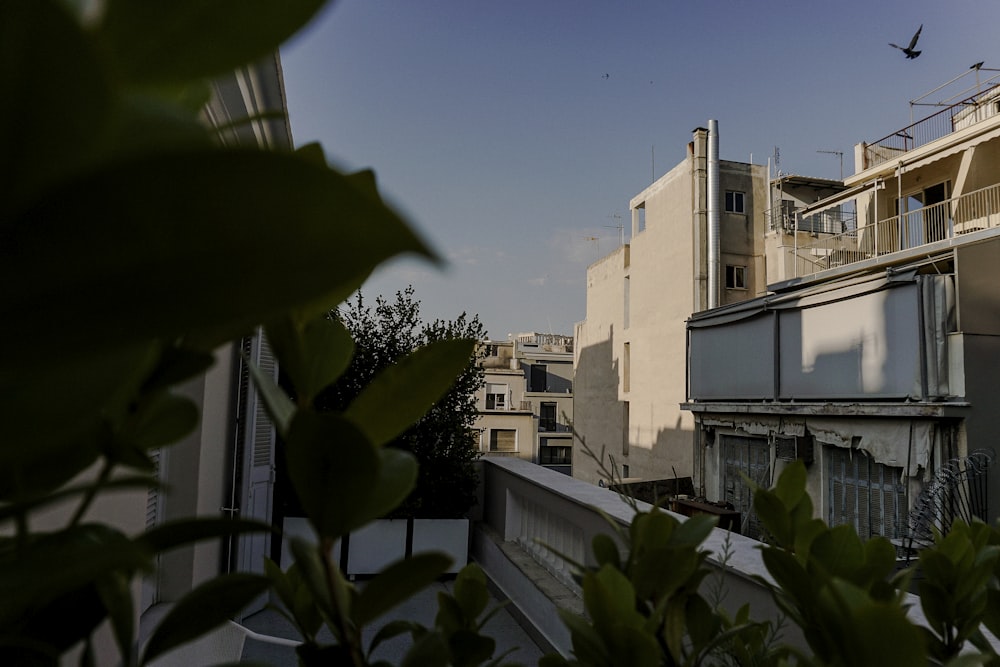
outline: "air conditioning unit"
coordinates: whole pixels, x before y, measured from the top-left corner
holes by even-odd
[[[814,440],[812,436],[791,436],[775,435],[774,438],[776,459],[786,461],[802,460],[805,465],[811,465],[814,460]]]

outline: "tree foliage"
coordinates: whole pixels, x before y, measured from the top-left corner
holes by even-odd
[[[460,518],[474,504],[477,479],[473,463],[478,457],[477,441],[472,429],[477,417],[477,393],[483,384],[483,371],[471,354],[467,364],[456,377],[451,390],[390,445],[413,454],[420,465],[416,488],[394,515],[424,518]],[[464,312],[452,320],[423,321],[413,287],[396,292],[393,301],[378,295],[373,306],[360,291],[331,315],[348,329],[354,342],[354,355],[345,373],[316,398],[318,409],[345,409],[380,372],[396,364],[407,355],[428,344],[455,339],[484,340],[486,333],[477,315],[469,316]],[[381,405],[376,409],[391,410],[392,405]]]

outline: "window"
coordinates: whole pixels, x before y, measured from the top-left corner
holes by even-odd
[[[544,402],[540,404],[539,427],[539,431],[557,431],[556,416],[557,404],[553,402]]]
[[[949,197],[950,183],[946,181],[910,194],[896,201],[896,212],[899,217],[899,249],[905,249],[951,237],[953,222],[951,216],[951,210],[946,203]]]
[[[837,447],[826,447],[826,466],[828,482],[828,522],[831,526],[845,524],[854,526],[859,536],[864,539],[874,535],[881,535],[893,539],[901,537],[907,520],[907,506],[905,484],[901,481],[903,469],[878,463],[860,450]]]
[[[631,477],[630,476],[630,469],[628,464],[623,464],[622,467],[622,477],[623,479]]]
[[[624,401],[623,404],[623,415],[622,419],[623,423],[622,430],[622,455],[626,457],[629,453],[630,445],[630,405],[628,401]]]
[[[486,410],[508,410],[507,402],[508,386],[505,384],[496,384],[488,383],[486,397]]]
[[[737,265],[726,265],[726,280],[725,285],[727,289],[747,289],[746,280],[746,267]]]
[[[624,294],[623,328],[628,329],[630,325],[630,276],[625,276],[623,288]]]
[[[767,438],[723,434],[719,436],[721,467],[719,500],[731,503],[733,508],[741,514],[740,533],[754,539],[761,539],[762,529],[756,514],[752,508],[752,488],[747,482],[748,478],[762,488],[768,488],[770,484],[770,445]]]
[[[489,451],[494,452],[517,452],[517,434],[515,429],[490,429]]]
[[[745,206],[744,201],[745,197],[745,193],[738,191],[725,191],[725,211],[730,213],[745,214]]]
[[[630,359],[631,355],[630,350],[630,343],[625,341],[624,345],[622,367],[622,392],[630,392]]]
[[[633,236],[634,236],[644,231],[646,227],[646,214],[645,201],[632,210],[633,230]]]
[[[544,465],[571,465],[572,459],[572,447],[567,445],[562,444],[550,445],[549,442],[561,443],[565,443],[567,440],[558,439],[540,438],[539,464]]]
[[[529,379],[530,385],[529,391],[534,392],[543,392],[547,391],[547,369],[545,364],[530,364],[530,375]]]

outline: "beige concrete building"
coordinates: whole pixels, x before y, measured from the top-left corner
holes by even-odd
[[[588,267],[586,319],[577,325],[575,335],[575,428],[591,451],[613,457],[620,476],[648,480],[692,475],[693,416],[678,407],[685,399],[686,321],[691,313],[763,294],[765,284],[764,243],[769,198],[766,166],[718,160],[719,133],[714,120],[708,129],[696,128],[685,159],[631,200],[631,241]],[[595,483],[605,476],[583,451],[581,440],[574,445],[574,476]]]
[[[514,456],[570,474],[572,462],[573,376],[573,337],[531,332],[512,335],[508,341],[491,341],[486,343],[482,363],[486,381],[478,398],[479,418],[476,425],[480,432],[480,450],[487,456]]]
[[[883,138],[856,146],[856,172],[845,180],[845,189],[795,211],[793,224],[768,231],[769,257],[781,257],[767,296],[690,317],[687,409],[695,418],[697,438],[695,484],[708,499],[732,503],[743,515],[743,533],[757,536],[746,477],[766,486],[790,460],[805,460],[816,515],[831,524],[852,524],[862,536],[885,535],[903,546],[928,539],[931,525],[946,530],[954,518],[994,520],[1000,507],[1000,481],[994,461],[1000,418],[994,375],[1000,359],[1000,298],[994,277],[1000,259],[1000,88],[977,84],[971,95]],[[841,227],[825,225],[828,219],[841,219]]]

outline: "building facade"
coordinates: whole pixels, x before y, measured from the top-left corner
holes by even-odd
[[[606,469],[614,460],[615,476],[649,480],[691,476],[694,424],[692,416],[678,407],[685,399],[685,322],[690,314],[716,305],[741,301],[763,293],[765,282],[763,239],[769,198],[766,166],[718,160],[718,130],[713,121],[710,129],[696,128],[684,160],[631,200],[631,240],[587,268],[586,319],[575,326],[575,426],[579,437],[574,446],[574,476],[595,483],[608,478],[597,462],[599,458]]]
[[[688,397],[684,408],[694,415],[696,427],[696,487],[710,499],[729,502],[742,513],[744,533],[757,535],[746,478],[766,486],[790,460],[805,460],[816,515],[832,524],[852,523],[863,537],[880,534],[905,545],[927,533],[929,525],[946,528],[954,518],[994,520],[1000,505],[1000,489],[993,460],[1000,413],[991,376],[1000,358],[1000,295],[993,279],[1000,253],[1000,125],[995,90],[990,88],[875,142],[858,145],[856,173],[845,180],[844,190],[799,209],[791,229],[772,231],[767,242],[783,245],[779,272],[766,297],[693,315],[688,323]],[[826,228],[817,220],[848,210],[856,221]]]
[[[481,362],[486,381],[478,399],[479,417],[476,426],[480,433],[480,449],[486,456],[514,456],[570,474],[572,463],[573,377],[573,337],[532,332],[513,335],[506,341],[490,341],[485,343]]]

